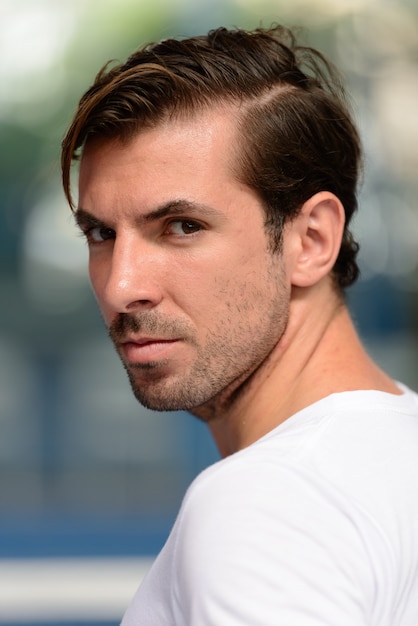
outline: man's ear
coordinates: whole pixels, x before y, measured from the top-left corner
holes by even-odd
[[[289,225],[288,235],[292,243],[292,258],[291,281],[294,286],[303,287],[311,286],[318,282],[321,278],[330,273],[339,253],[345,220],[344,208],[340,200],[331,192],[324,191],[316,194],[306,201],[297,217]]]

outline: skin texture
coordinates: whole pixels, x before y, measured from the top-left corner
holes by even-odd
[[[335,391],[376,388],[397,394],[397,387],[371,362],[361,346],[340,295],[334,289],[330,274],[338,253],[344,221],[343,207],[334,195],[324,190],[306,201],[298,217],[285,227],[282,253],[273,253],[264,226],[264,212],[257,194],[234,178],[235,122],[233,112],[221,108],[186,120],[169,121],[124,143],[114,140],[91,140],[85,148],[80,165],[78,223],[86,235],[90,252],[89,268],[92,285],[109,332],[129,376],[134,393],[141,403],[156,410],[186,409],[207,422],[223,456],[250,444],[296,411]]]

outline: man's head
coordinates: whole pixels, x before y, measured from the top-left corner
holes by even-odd
[[[134,55],[125,65],[101,74],[84,97],[63,145],[63,181],[69,200],[69,173],[71,162],[81,148],[77,220],[88,241],[91,282],[111,336],[130,377],[134,393],[143,405],[160,410],[187,409],[208,420],[233,402],[254,381],[293,346],[308,345],[325,322],[324,309],[342,304],[334,283],[347,284],[356,276],[355,249],[345,225],[355,208],[355,184],[359,151],[356,132],[341,102],[316,79],[302,73],[294,55],[307,55],[313,65],[321,60],[314,53],[285,47],[281,40],[290,34],[278,30],[250,33],[220,30],[198,39],[162,42]]]
[[[345,207],[345,226],[341,247],[333,269],[336,284],[343,288],[353,283],[359,273],[355,259],[358,248],[351,235],[349,225],[357,206],[356,191],[361,158],[360,141],[344,100],[343,90],[336,71],[317,51],[297,45],[294,36],[281,26],[268,30],[258,29],[252,32],[219,28],[205,36],[181,40],[168,40],[149,46],[135,53],[123,64],[109,70],[103,69],[81,100],[77,113],[63,143],[62,161],[64,189],[70,202],[70,166],[79,151],[95,138],[128,141],[145,130],[155,128],[170,120],[185,120],[223,105],[234,109],[237,128],[234,170],[235,176],[258,194],[265,211],[265,222],[273,250],[280,250],[284,224],[296,216],[305,202],[316,193],[326,190],[336,195]]]

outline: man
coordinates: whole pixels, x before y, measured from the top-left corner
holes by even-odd
[[[279,626],[417,626],[418,617],[418,397],[383,373],[363,350],[346,307],[343,292],[357,277],[356,249],[349,227],[356,205],[356,186],[361,157],[360,143],[334,70],[318,51],[298,46],[290,31],[277,27],[253,32],[219,29],[199,38],[163,41],[135,53],[121,66],[102,70],[83,98],[63,143],[62,165],[65,192],[71,204],[70,166],[81,152],[76,219],[89,244],[91,282],[112,339],[129,376],[134,393],[142,404],[156,410],[186,409],[208,424],[224,459],[201,474],[188,490],[172,533],[124,617],[123,626]]]

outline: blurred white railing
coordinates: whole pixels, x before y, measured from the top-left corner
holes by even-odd
[[[32,559],[0,560],[0,624],[11,624],[24,621],[47,623],[52,621],[91,620],[119,621],[135,591],[152,562],[152,558],[127,558],[61,559],[51,558],[49,559]]]

